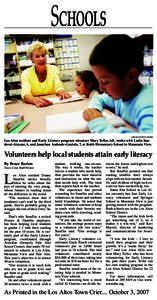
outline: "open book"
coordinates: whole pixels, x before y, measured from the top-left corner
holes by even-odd
[[[87,123],[83,118],[83,111],[78,111],[76,112],[66,113],[54,115],[47,116],[46,119],[46,128],[47,132],[56,133],[82,133],[87,132],[89,131]],[[103,114],[106,118],[112,125],[116,127],[119,126],[123,126],[125,123],[121,118],[113,114],[110,114],[105,111],[104,110]]]
[[[71,98],[67,98],[67,99],[60,100],[59,97],[50,98],[46,97],[46,99],[47,99],[53,103],[54,104],[61,104],[69,102],[78,101],[83,100],[83,97],[78,94],[73,94]]]

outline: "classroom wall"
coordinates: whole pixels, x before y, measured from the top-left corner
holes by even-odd
[[[76,38],[77,38],[78,42],[79,53],[80,59],[80,66],[79,70],[86,70],[84,69],[90,70],[91,68],[88,61],[89,61],[89,56],[92,50],[97,43],[105,37],[105,35],[101,35],[95,34],[96,35],[90,34],[92,35],[83,34],[81,35],[74,35],[71,37]],[[61,77],[63,73],[72,75],[72,81],[63,82],[65,90],[66,91],[71,91],[75,90],[75,85],[74,81],[76,72],[76,70],[65,70],[60,72]]]

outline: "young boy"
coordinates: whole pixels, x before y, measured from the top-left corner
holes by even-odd
[[[120,133],[133,132],[129,129],[124,127],[114,128],[102,115],[103,108],[107,108],[115,112],[115,114],[119,116],[134,127],[138,129],[138,132],[145,133],[153,133],[153,88],[147,84],[143,86],[139,81],[138,78],[143,69],[143,55],[139,50],[134,39],[126,35],[110,35],[105,38],[97,45],[96,45],[91,54],[89,61],[92,67],[92,71],[99,82],[99,89],[105,92],[104,93],[93,98],[90,103],[88,109],[84,111],[83,116],[88,123],[89,130],[93,133]]]

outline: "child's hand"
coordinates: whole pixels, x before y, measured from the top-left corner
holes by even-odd
[[[91,108],[93,109],[87,109],[83,112],[83,116],[84,120],[88,122],[94,119],[101,117],[103,117],[103,116],[98,110]]]

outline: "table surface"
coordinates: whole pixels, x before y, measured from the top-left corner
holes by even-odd
[[[21,101],[13,102],[6,104],[5,105],[5,115],[14,114],[23,114],[24,116],[25,121],[30,121],[29,125],[25,127],[22,131],[22,133],[46,133],[46,116],[72,112],[80,111],[81,110],[83,111],[88,108],[88,105],[90,100],[86,98],[84,98],[84,99],[80,101],[76,101],[67,103],[57,104],[52,105],[38,108],[34,105]],[[137,131],[135,128],[130,125],[126,123],[125,122],[125,127],[131,128],[132,130]],[[50,95],[47,97],[55,97]]]

